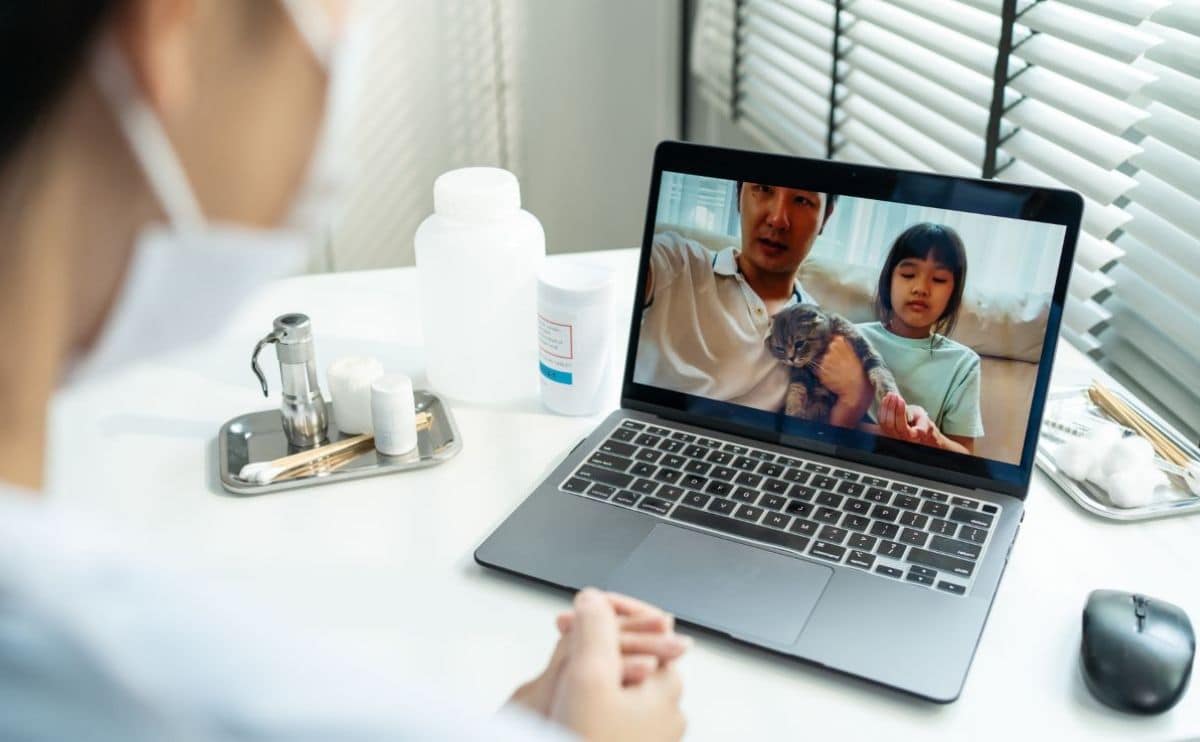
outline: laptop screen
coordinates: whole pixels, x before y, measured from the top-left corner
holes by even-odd
[[[878,185],[831,188],[828,178],[770,180],[747,170],[745,178],[656,168],[631,355],[632,384],[667,393],[657,398],[678,409],[721,420],[795,444],[833,445],[839,453],[888,454],[992,478],[1019,480],[1043,403],[1048,334],[1062,307],[1069,225],[1029,218],[1014,203],[1012,191],[997,191],[990,205],[987,189],[976,188],[970,199],[940,195],[913,197],[893,178],[881,199]],[[858,169],[867,181],[895,171]]]

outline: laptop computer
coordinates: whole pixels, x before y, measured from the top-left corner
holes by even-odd
[[[568,589],[596,586],[636,596],[674,613],[680,621],[941,703],[958,698],[1021,523],[1083,205],[1078,194],[1060,190],[664,141],[655,153],[620,407],[579,444],[474,553],[478,563]],[[812,307],[850,323],[893,375],[904,413],[870,395],[881,387],[857,349],[841,377],[798,359],[805,344],[832,341],[807,327],[793,349],[771,337],[784,318]],[[837,387],[832,408],[811,404]]]

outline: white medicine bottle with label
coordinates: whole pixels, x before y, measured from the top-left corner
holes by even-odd
[[[536,337],[529,320],[536,308],[537,275],[545,256],[545,235],[539,220],[521,207],[519,183],[513,174],[500,168],[474,167],[449,171],[434,181],[435,213],[424,220],[415,234],[415,254],[420,291],[421,318],[429,383],[435,391],[454,400],[476,403],[499,403],[535,395]]]
[[[552,411],[567,415],[591,415],[601,411],[608,400],[616,351],[613,309],[613,274],[611,270],[579,263],[547,262],[538,277],[538,366],[543,404]]]

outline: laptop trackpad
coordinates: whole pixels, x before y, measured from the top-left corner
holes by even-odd
[[[606,580],[603,588],[633,596],[657,605],[687,621],[726,632],[740,638],[765,640],[784,645],[795,643],[832,573],[832,569],[721,538],[660,523]]]

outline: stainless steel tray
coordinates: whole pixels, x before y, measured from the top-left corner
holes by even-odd
[[[1172,487],[1159,487],[1156,491],[1156,502],[1136,508],[1121,508],[1113,505],[1105,492],[1089,482],[1072,479],[1058,469],[1055,463],[1056,451],[1067,439],[1048,422],[1043,424],[1035,460],[1037,465],[1073,500],[1082,508],[1104,518],[1121,521],[1138,521],[1187,514],[1200,513],[1200,499],[1172,477]],[[1086,398],[1087,386],[1053,389],[1048,396],[1046,415],[1047,420],[1055,417],[1054,412],[1068,402],[1078,407],[1075,414],[1108,420],[1107,416]],[[1140,413],[1190,457],[1200,460],[1200,450],[1136,398],[1122,390],[1109,386],[1111,391]]]
[[[386,456],[373,450],[364,453],[335,470],[304,477],[261,485],[239,479],[236,475],[248,463],[271,460],[296,452],[289,449],[282,427],[282,417],[278,409],[249,413],[231,419],[221,427],[218,437],[220,482],[227,491],[240,495],[254,495],[429,467],[439,464],[455,456],[462,448],[461,437],[449,408],[439,397],[428,391],[417,390],[413,393],[417,413],[428,412],[431,418],[428,426],[418,430],[418,445],[416,451],[401,457]],[[336,431],[331,431],[329,443],[335,442],[345,437]],[[330,420],[334,419],[330,405]]]

